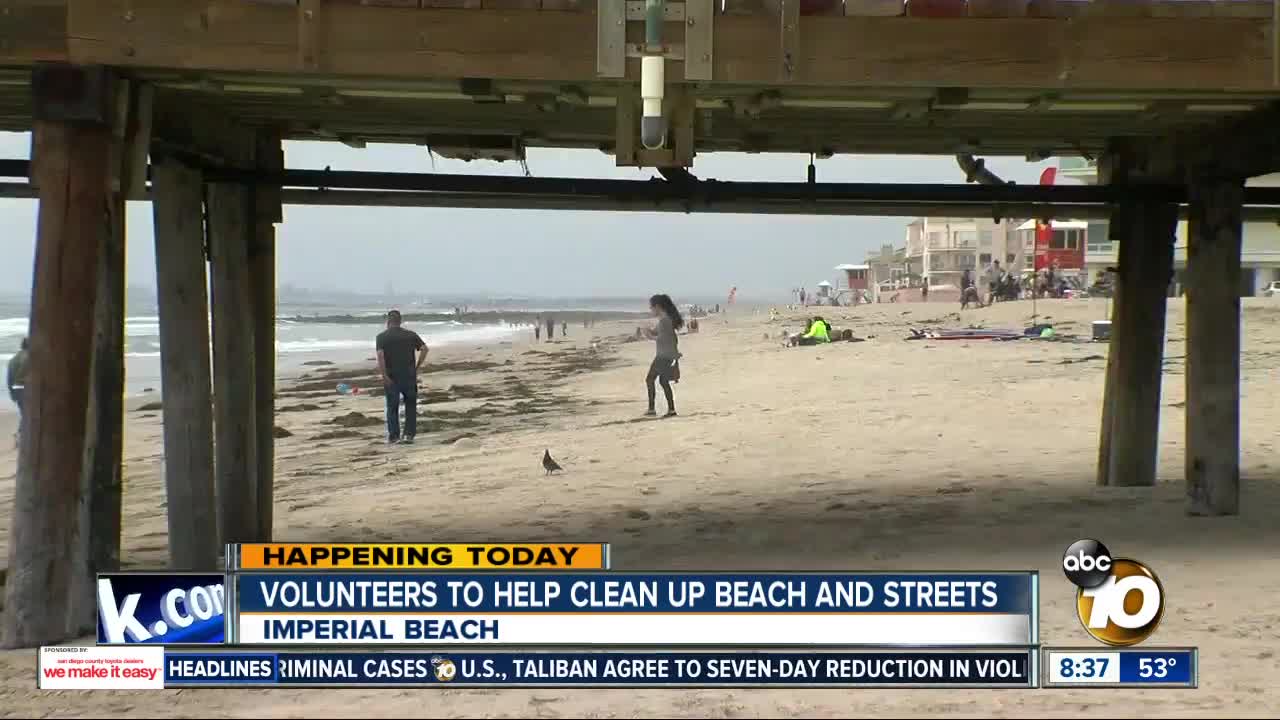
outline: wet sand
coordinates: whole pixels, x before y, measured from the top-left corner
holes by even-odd
[[[1271,716],[1280,703],[1280,421],[1280,301],[1245,302],[1241,516],[1193,519],[1184,515],[1183,302],[1171,301],[1161,433],[1160,481],[1155,488],[1097,488],[1093,481],[1106,345],[1081,342],[904,341],[912,326],[1022,328],[1033,306],[1025,301],[953,315],[956,305],[939,303],[810,309],[869,341],[784,350],[780,334],[800,329],[803,311],[784,312],[778,321],[744,310],[702,320],[700,334],[681,337],[683,380],[676,387],[680,418],[641,420],[651,342],[622,342],[635,323],[602,323],[590,331],[572,327],[567,341],[456,348],[432,355],[418,445],[389,447],[382,443],[382,397],[336,395],[338,380],[364,385],[369,369],[318,367],[280,393],[276,423],[291,435],[277,439],[276,522],[278,539],[367,541],[608,540],[617,570],[813,570],[1036,569],[1042,573],[1041,634],[1045,644],[1089,645],[1074,615],[1072,589],[1057,568],[1063,547],[1081,536],[1098,537],[1117,553],[1143,560],[1159,572],[1167,593],[1165,618],[1152,643],[1201,647],[1201,688],[1194,691],[945,691],[827,690],[709,691],[511,690],[180,691],[148,693],[42,693],[34,690],[32,651],[0,652],[0,678],[9,712],[17,714],[256,717],[367,716],[721,716],[975,715]],[[160,413],[134,410],[128,415],[124,561],[131,567],[159,567],[165,556]],[[1105,317],[1105,301],[1042,301],[1039,314],[1062,334],[1089,335],[1089,321]],[[15,460],[10,429],[0,427],[0,541],[7,541]],[[548,448],[567,472],[547,479],[538,460]]]

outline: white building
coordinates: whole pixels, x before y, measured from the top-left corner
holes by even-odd
[[[961,276],[966,269],[978,273],[997,260],[1008,269],[1016,271],[1021,268],[1024,261],[1024,253],[1013,231],[1015,224],[1009,221],[994,222],[987,219],[963,218],[919,218],[907,225],[905,245],[909,262],[918,258],[923,277],[930,287],[944,287],[959,288]]]
[[[1273,222],[1246,222],[1243,227],[1241,287],[1241,296],[1259,295],[1272,281],[1280,280],[1280,226]],[[1088,222],[1085,263],[1090,283],[1107,267],[1116,265],[1118,261],[1118,242],[1110,239],[1108,223],[1104,220],[1093,220]],[[1096,164],[1079,158],[1062,158],[1059,163],[1060,175],[1089,184],[1096,183]],[[1176,274],[1173,292],[1181,294],[1181,276],[1186,267],[1187,247],[1187,222],[1181,221],[1177,226],[1174,261]],[[1280,173],[1249,180],[1248,186],[1280,186]]]

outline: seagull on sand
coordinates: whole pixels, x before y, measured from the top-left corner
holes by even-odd
[[[544,452],[542,463],[547,475],[549,475],[557,471],[561,471],[564,469],[550,456],[549,449]]]

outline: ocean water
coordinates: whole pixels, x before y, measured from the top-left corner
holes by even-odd
[[[301,319],[287,307],[282,307],[276,326],[277,367],[279,372],[292,372],[310,360],[325,360],[341,363],[360,362],[375,355],[375,335],[383,328],[379,322],[361,321],[368,313],[356,312],[345,322],[315,322]],[[129,316],[126,321],[126,395],[135,396],[160,390],[160,353],[159,318],[153,315]],[[501,342],[531,327],[522,322],[499,320],[494,322],[474,323],[446,320],[406,322],[406,326],[419,333],[430,346],[466,344],[477,345]],[[28,318],[17,308],[0,306],[0,367],[4,367],[20,346],[21,339],[28,333]],[[0,392],[0,408],[13,409],[7,392]],[[88,337],[83,351],[88,352]]]

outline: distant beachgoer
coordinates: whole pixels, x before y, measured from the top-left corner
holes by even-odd
[[[385,390],[388,443],[401,442],[412,445],[416,434],[417,408],[417,371],[424,363],[428,354],[427,346],[418,334],[402,327],[402,316],[398,310],[392,310],[387,313],[386,329],[376,337],[377,359]],[[399,419],[399,406],[402,398],[405,406],[404,432],[402,437]]]
[[[541,325],[535,324],[534,328],[535,334],[535,341],[540,340],[542,330]]]
[[[550,316],[545,321],[546,326],[547,338],[548,342],[552,340],[554,332],[554,318]]]
[[[567,337],[567,320],[566,322],[562,322],[561,331],[562,329],[562,337]]]
[[[678,349],[678,338],[676,331],[684,327],[684,321],[675,305],[667,294],[658,294],[650,298],[650,311],[658,320],[657,325],[647,333],[656,341],[655,355],[646,377],[648,404],[645,416],[656,416],[655,402],[656,398],[655,380],[661,384],[667,406],[667,411],[664,417],[671,417],[676,415],[673,393],[670,383],[679,381],[679,360],[681,355]]]
[[[929,287],[928,281],[924,281],[926,282],[921,286],[921,296],[923,301],[928,301]]]
[[[19,427],[21,427],[21,420],[24,404],[24,393],[28,375],[29,357],[28,352],[29,344],[27,338],[22,338],[19,351],[9,361],[7,367],[7,388],[11,399],[17,407],[19,414]]]
[[[806,303],[807,294],[805,288],[801,288],[799,292],[799,296],[800,304],[803,307]]]
[[[986,269],[984,273],[988,291],[986,304],[990,305],[997,299],[999,290],[999,284],[1002,273],[1002,269],[998,260],[994,260]]]

